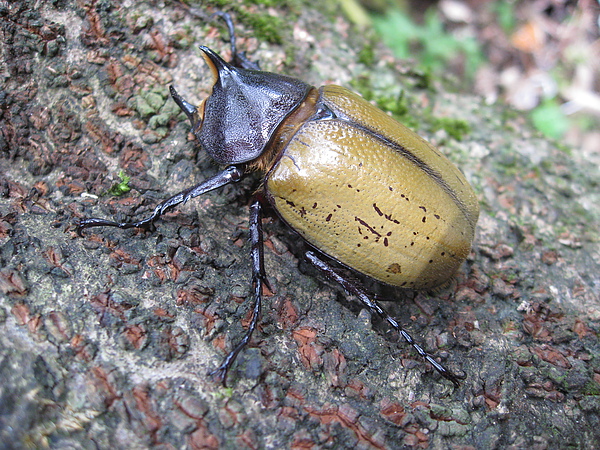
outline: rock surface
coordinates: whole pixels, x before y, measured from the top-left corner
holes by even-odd
[[[419,75],[378,48],[373,66],[358,63],[360,47],[367,39],[340,19],[328,19],[324,11],[269,10],[279,21],[282,46],[255,37],[248,17],[267,17],[265,9],[235,5],[234,17],[240,16],[238,45],[268,70],[286,73],[317,85],[329,82],[346,85],[358,79],[383,95],[406,94],[418,118],[426,108],[436,116],[467,120],[472,130],[459,142],[443,131],[425,135],[463,170],[479,196],[482,212],[472,254],[453,284],[433,294],[397,291],[376,287],[386,307],[425,348],[467,379],[456,390],[341,290],[318,277],[299,257],[298,237],[277,220],[265,221],[266,267],[273,292],[267,292],[259,330],[230,373],[227,389],[206,375],[240,339],[250,319],[250,265],[247,238],[248,202],[260,179],[254,177],[204,196],[164,216],[154,231],[93,229],[78,238],[72,225],[85,216],[139,218],[149,213],[159,201],[214,174],[217,169],[188,136],[189,124],[168,96],[169,83],[194,104],[205,98],[211,79],[195,45],[207,45],[227,57],[222,24],[207,21],[208,13],[188,10],[178,4],[55,1],[46,2],[21,1],[1,5],[3,87],[0,98],[0,438],[3,448],[41,447],[64,448],[280,448],[600,447],[600,325],[599,170],[577,154],[535,135],[520,115],[468,95],[447,93],[442,86],[419,90]],[[105,195],[119,180],[119,171],[129,176],[131,191],[117,197]]]

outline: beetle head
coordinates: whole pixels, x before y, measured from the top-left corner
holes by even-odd
[[[174,98],[192,121],[192,130],[208,154],[219,164],[238,164],[253,160],[260,156],[268,146],[277,127],[305,98],[311,86],[296,79],[272,73],[235,67],[227,63],[209,48],[201,46],[204,58],[209,66],[213,75],[214,83],[211,95],[196,108],[181,99]]]

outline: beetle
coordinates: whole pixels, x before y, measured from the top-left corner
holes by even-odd
[[[215,162],[227,167],[212,177],[161,202],[149,217],[135,222],[117,222],[96,218],[83,219],[77,225],[78,234],[90,227],[147,228],[170,208],[210,191],[238,181],[248,173],[258,171],[263,174],[260,187],[250,206],[249,240],[251,244],[252,280],[254,300],[252,320],[242,340],[213,372],[225,385],[228,371],[243,348],[248,344],[259,320],[263,286],[270,287],[265,273],[261,216],[265,202],[312,247],[305,254],[307,260],[328,278],[337,282],[349,293],[356,296],[371,312],[379,315],[443,376],[458,386],[459,378],[422,349],[413,339],[369,294],[366,289],[334,267],[335,262],[371,279],[390,285],[418,290],[427,290],[446,283],[455,273],[469,254],[479,213],[478,199],[463,174],[434,146],[356,94],[340,86],[328,85],[317,88],[291,77],[263,71],[243,53],[237,53],[233,22],[227,13],[217,13],[228,25],[233,62],[228,63],[206,46],[199,47],[213,77],[212,93],[197,107],[189,103],[171,86],[171,96],[190,121],[193,132],[203,148]]]

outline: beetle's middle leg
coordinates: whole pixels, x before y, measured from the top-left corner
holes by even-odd
[[[237,166],[230,166],[221,172],[197,185],[187,189],[165,200],[156,206],[152,214],[148,217],[139,221],[133,222],[116,222],[98,218],[92,218],[81,220],[77,225],[77,233],[81,235],[83,229],[92,227],[103,226],[110,226],[124,229],[140,227],[144,228],[148,227],[160,216],[173,207],[205,193],[241,179],[243,173],[243,169]]]
[[[262,206],[259,200],[255,200],[250,207],[250,223],[249,227],[251,247],[252,271],[252,283],[254,290],[254,303],[252,320],[246,333],[242,339],[238,344],[226,357],[218,368],[208,374],[211,375],[216,375],[225,386],[227,373],[238,355],[241,351],[248,343],[258,323],[261,311],[262,293],[262,286],[265,285],[270,291],[271,289],[267,279],[264,267],[264,254],[261,215]]]
[[[422,357],[426,360],[444,377],[452,382],[456,389],[459,387],[459,377],[451,372],[438,362],[430,355],[423,350],[403,328],[399,325],[397,321],[393,318],[375,301],[370,298],[365,290],[355,283],[339,274],[328,264],[316,256],[311,250],[305,253],[308,261],[327,276],[338,283],[349,293],[356,296],[372,313],[376,313],[393,327],[417,352]]]

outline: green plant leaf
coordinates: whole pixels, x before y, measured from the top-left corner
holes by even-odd
[[[569,125],[569,120],[568,118],[561,109],[556,99],[548,99],[543,102],[537,107],[531,111],[530,116],[534,125],[540,132],[549,137],[557,139],[562,137],[567,130]]]

